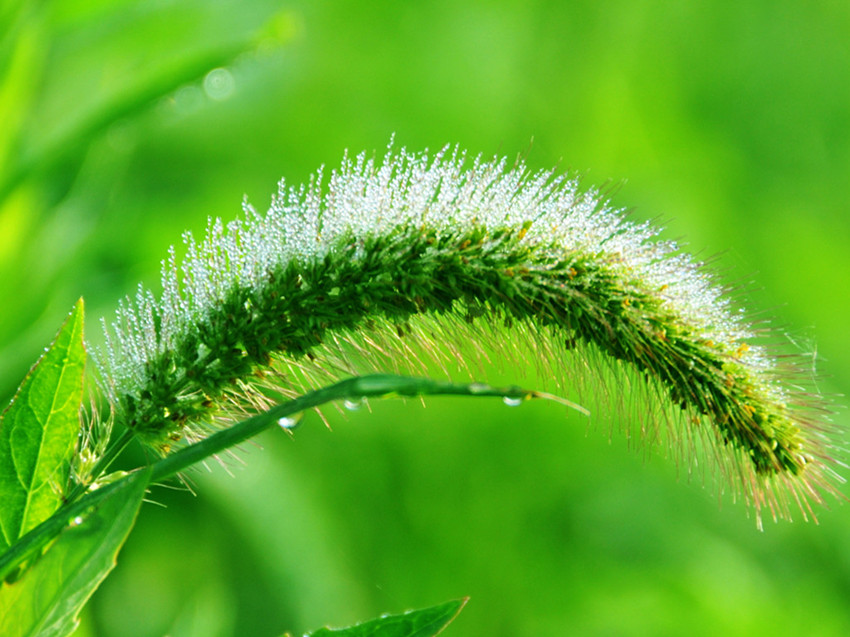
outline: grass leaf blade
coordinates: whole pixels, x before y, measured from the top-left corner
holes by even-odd
[[[0,418],[0,551],[5,550],[24,534],[54,513],[62,503],[61,490],[67,479],[79,429],[79,413],[83,390],[83,378],[86,355],[83,340],[84,306],[80,299],[59,331],[53,343],[26,376],[12,402]]]
[[[447,625],[453,621],[466,603],[468,599],[459,599],[424,609],[409,611],[401,614],[385,616],[356,625],[348,628],[336,629],[323,628],[309,634],[309,637],[433,637],[442,632]]]
[[[14,583],[0,585],[0,634],[12,637],[36,636],[60,636],[70,634],[76,626],[78,614],[93,592],[114,566],[116,557],[134,523],[148,484],[150,470],[135,473],[123,480],[121,486],[87,512],[72,519],[56,541],[41,558]]]

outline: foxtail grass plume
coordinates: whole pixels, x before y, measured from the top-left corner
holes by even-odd
[[[745,497],[758,515],[787,516],[798,506],[805,518],[835,487],[835,436],[824,401],[805,389],[803,366],[773,354],[704,268],[672,242],[659,240],[656,227],[627,220],[622,211],[611,209],[597,190],[582,190],[577,180],[550,171],[530,172],[522,162],[470,160],[460,150],[447,148],[433,156],[390,149],[382,159],[347,155],[326,181],[321,170],[307,184],[293,189],[283,183],[265,215],[245,203],[243,217],[229,223],[211,219],[203,241],[185,234],[186,255],[179,260],[173,247],[163,266],[161,296],[142,288],[122,304],[107,331],[100,367],[116,418],[144,442],[164,452],[177,440],[202,437],[209,423],[225,424],[251,401],[259,406],[354,373],[434,370],[435,363],[451,376],[477,351],[508,350],[516,359],[536,360],[558,390],[580,386],[585,372],[630,383],[606,388],[612,400],[640,385],[646,397],[636,430],[648,441],[663,436],[689,467],[715,464],[723,478],[720,484]]]

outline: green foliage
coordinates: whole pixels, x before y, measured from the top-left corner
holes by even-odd
[[[291,37],[284,48],[232,61],[236,90],[229,102],[204,99],[199,78],[74,137],[77,147],[52,156],[57,136],[169,70],[235,39],[249,39],[280,3],[267,0],[42,2],[6,0],[0,13],[0,181],[6,182],[26,159],[27,174],[0,209],[0,393],[7,402],[34,356],[55,332],[56,319],[82,292],[92,315],[103,315],[140,280],[155,282],[164,248],[185,228],[201,229],[207,215],[231,216],[244,193],[262,204],[282,173],[298,179],[345,148],[382,148],[394,130],[401,145],[435,149],[452,140],[486,156],[523,149],[530,165],[586,169],[589,182],[621,184],[608,192],[640,220],[661,215],[671,237],[687,237],[695,251],[715,255],[741,295],[796,329],[794,341],[819,352],[825,393],[850,394],[850,352],[847,345],[850,209],[848,159],[850,6],[847,2],[751,0],[742,3],[566,2],[287,3],[282,20]],[[457,634],[731,635],[850,635],[849,507],[837,506],[822,517],[820,526],[772,525],[758,535],[733,505],[719,509],[698,487],[706,480],[650,456],[636,457],[616,432],[627,406],[644,401],[625,380],[619,392],[606,393],[617,419],[595,412],[591,433],[562,422],[559,410],[541,403],[510,411],[495,405],[430,400],[427,407],[389,403],[341,417],[329,409],[330,437],[310,414],[295,437],[267,435],[232,479],[221,471],[195,476],[202,495],[151,513],[90,608],[90,635],[161,635],[197,595],[197,580],[215,590],[220,634],[268,634],[282,626],[320,626],[329,599],[368,616],[424,595],[435,600],[462,581],[477,603]],[[510,382],[492,349],[485,376]],[[146,599],[142,611],[126,606],[125,599]],[[166,573],[152,595],[150,577]],[[745,283],[757,271],[757,290]]]
[[[409,611],[402,614],[385,616],[347,628],[339,629],[323,628],[310,633],[308,637],[433,637],[441,632],[460,612],[467,600],[463,599],[449,602],[421,610]]]
[[[91,478],[97,486],[87,493],[81,488],[71,490],[71,501],[65,502],[55,480],[68,481],[73,454],[82,431],[79,417],[86,352],[83,346],[84,305],[79,301],[52,344],[24,381],[0,424],[3,435],[2,466],[7,468],[0,514],[9,540],[0,557],[0,577],[5,578],[0,589],[0,634],[12,637],[65,636],[76,628],[80,611],[94,591],[113,568],[118,553],[132,527],[149,484],[163,480],[233,446],[278,423],[288,429],[297,422],[291,416],[337,399],[360,401],[368,397],[437,395],[494,396],[520,401],[538,395],[517,387],[498,389],[479,384],[465,386],[429,380],[386,375],[351,378],[307,394],[234,425],[127,475],[120,471],[113,479],[97,480],[125,443],[118,440],[101,460]],[[376,635],[424,637],[436,634],[458,613],[463,601],[378,620],[350,629],[342,635]]]
[[[69,520],[57,539],[42,556],[13,583],[3,583],[0,589],[0,634],[10,637],[60,637],[70,634],[76,627],[80,611],[96,588],[115,566],[116,557],[135,521],[149,482],[150,472],[146,470],[137,472],[122,481],[120,485],[98,504]]]
[[[83,342],[83,302],[79,301],[57,335],[55,340],[24,380],[11,404],[0,418],[0,503],[0,551],[4,551],[28,531],[49,517],[61,504],[63,493],[68,484],[71,463],[80,431],[79,415],[83,391],[83,379],[86,355]]]

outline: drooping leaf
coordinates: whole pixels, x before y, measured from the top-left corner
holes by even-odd
[[[89,511],[72,519],[53,545],[13,584],[0,583],[0,635],[11,637],[57,637],[70,634],[76,626],[79,612],[100,583],[114,567],[116,556],[133,525],[148,483],[150,471],[146,470],[129,475],[115,491],[92,507]]]
[[[309,637],[433,637],[441,633],[444,629],[459,613],[468,600],[467,599],[455,600],[424,609],[410,611],[395,615],[388,615],[347,628],[339,629],[322,628],[309,634]]]
[[[82,299],[77,303],[50,346],[26,376],[11,404],[0,417],[0,552],[4,551],[26,532],[53,514],[62,503],[62,489],[66,483],[79,429],[79,412],[82,398],[84,368],[86,355],[83,342],[84,307]]]

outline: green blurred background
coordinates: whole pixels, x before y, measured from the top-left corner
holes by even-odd
[[[635,219],[661,219],[668,238],[684,238],[691,251],[716,259],[726,281],[741,284],[747,305],[775,317],[805,352],[817,350],[824,393],[847,393],[850,361],[845,329],[850,300],[850,4],[843,0],[703,2],[616,1],[384,2],[274,2],[270,0],[4,1],[0,7],[0,393],[5,402],[80,294],[87,302],[89,338],[99,341],[98,316],[108,315],[139,280],[156,286],[160,260],[184,230],[202,231],[208,216],[236,217],[244,195],[264,209],[281,175],[298,184],[321,164],[336,165],[345,149],[381,152],[394,132],[397,145],[419,150],[457,143],[477,155],[524,153],[531,167],[580,171],[586,182],[611,186],[615,205],[633,208]],[[472,601],[447,633],[453,635],[850,635],[850,507],[839,504],[821,514],[821,525],[769,522],[761,534],[742,506],[685,477],[661,454],[635,453],[603,418],[592,425],[554,405],[532,404],[511,410],[499,404],[446,399],[417,404],[379,403],[344,417],[330,411],[333,434],[311,415],[292,440],[276,431],[229,463],[233,478],[217,466],[194,476],[198,496],[158,489],[145,507],[113,574],[92,599],[79,635],[271,635],[352,621],[468,595]],[[494,369],[485,374],[496,381],[535,381],[530,369]]]

